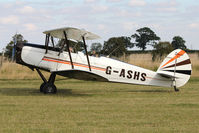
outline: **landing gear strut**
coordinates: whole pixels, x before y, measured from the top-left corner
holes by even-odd
[[[57,89],[55,85],[54,85],[56,74],[55,73],[51,73],[50,78],[49,76],[48,82],[46,79],[37,67],[36,69],[37,71],[43,81],[43,82],[40,87],[40,92],[43,92],[44,94],[49,93],[54,93],[54,95],[57,91]]]
[[[174,89],[177,93],[179,90],[179,88],[178,90],[176,86],[174,86]]]
[[[176,93],[177,91],[178,93],[179,89],[177,89],[176,84],[176,78],[175,73],[176,75],[176,70],[177,58],[175,60],[175,66],[174,73],[173,86]],[[177,56],[178,53],[176,51],[175,55]]]
[[[176,86],[176,81],[174,77],[173,81],[173,85],[175,92],[178,92],[179,90]]]

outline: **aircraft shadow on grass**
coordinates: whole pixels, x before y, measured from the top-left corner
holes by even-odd
[[[37,90],[39,89],[31,88],[4,88],[6,89],[1,88],[0,90],[0,94],[8,96],[43,96],[43,94],[42,93]],[[61,97],[69,96],[76,97],[90,97],[94,95],[97,95],[98,92],[94,93],[96,94],[91,93],[87,91],[77,92],[73,92],[73,90],[71,89],[60,89],[57,93],[57,95],[52,94],[52,96]],[[149,89],[139,89],[141,90],[133,89],[123,89],[119,90],[110,90],[110,93],[118,93],[116,92],[125,93],[129,92],[136,93],[169,93],[173,92],[172,90],[158,89],[153,89],[155,90]]]
[[[125,90],[113,91],[116,92],[130,92],[134,93],[132,92],[139,93],[139,92],[146,93],[170,93],[174,91],[170,90],[166,90],[160,89],[156,90],[158,89],[154,90],[143,89],[137,90],[135,90],[131,89],[133,90]]]
[[[43,93],[39,92],[38,89],[32,88],[8,88],[2,89],[1,87],[0,92],[0,94],[8,96],[43,96]],[[80,97],[88,97],[92,96],[92,94],[88,94],[81,92],[77,93],[79,92],[73,92],[72,89],[60,89],[57,94],[57,95],[52,94],[52,96],[61,97],[65,96]]]

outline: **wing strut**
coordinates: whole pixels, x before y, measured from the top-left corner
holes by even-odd
[[[64,36],[66,41],[64,42],[66,43],[69,55],[72,68],[73,69],[74,69],[73,60],[72,62],[71,52],[69,48],[69,39],[68,41],[66,33],[67,32],[63,31],[64,32]]]
[[[91,70],[91,68],[89,59],[87,49],[85,40],[84,36],[82,36],[84,47],[86,54],[88,64],[89,68],[90,72]]]
[[[54,49],[55,46],[53,37],[51,35],[51,41]]]
[[[50,33],[48,34],[46,34],[46,38],[45,45],[46,50],[45,54],[47,54],[48,50],[49,41]]]

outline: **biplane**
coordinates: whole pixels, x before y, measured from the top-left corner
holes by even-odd
[[[89,55],[87,49],[86,41],[89,40],[99,39],[100,37],[97,35],[88,31],[70,27],[69,27],[45,31],[42,33],[46,34],[45,45],[41,45],[35,44],[18,42],[16,46],[16,63],[24,65],[32,69],[37,71],[43,81],[40,87],[40,92],[47,93],[56,93],[57,89],[55,85],[55,81],[56,75],[60,75],[66,77],[83,80],[88,80],[110,82],[126,83],[131,84],[146,85],[166,87],[173,87],[175,91],[179,91],[178,87],[184,86],[189,79],[192,71],[191,64],[189,57],[186,52],[180,49],[175,50],[168,55],[164,60],[156,72],[154,71],[143,68],[104,56],[96,57]],[[84,52],[79,51],[75,53],[70,50],[70,40],[77,41],[82,41],[84,48]],[[59,47],[55,47],[54,39],[56,38],[63,40],[63,44]],[[44,70],[51,73],[47,80],[40,70]]]

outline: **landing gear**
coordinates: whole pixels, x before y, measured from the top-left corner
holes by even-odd
[[[177,93],[178,91],[180,90],[175,87],[177,86],[174,86],[175,93],[176,91]]]
[[[178,92],[179,90],[176,86],[176,81],[174,77],[173,81],[173,85],[175,92]]]
[[[40,71],[40,70],[36,68],[37,71],[41,78],[42,78],[43,82],[40,87],[40,92],[43,92],[44,94],[51,93],[55,94],[57,91],[57,89],[55,85],[54,85],[56,74],[55,73],[51,73],[51,74],[48,81],[46,79]]]
[[[40,87],[40,92],[43,92],[43,88],[46,84],[47,83],[43,82]]]
[[[173,85],[175,92],[178,92],[179,90],[178,88],[177,90],[176,83],[176,78],[175,73],[176,75],[176,70],[177,58],[175,60],[175,67],[174,72]],[[177,56],[178,53],[176,51],[175,55]]]
[[[57,89],[55,85],[50,83],[46,83],[43,88],[43,92],[44,94],[51,93],[55,94],[57,91]]]

